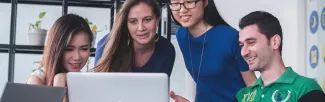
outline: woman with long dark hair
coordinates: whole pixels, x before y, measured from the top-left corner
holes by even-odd
[[[49,33],[47,42],[44,49],[43,59],[42,61],[43,67],[38,69],[33,72],[27,81],[27,84],[45,85],[50,86],[57,86],[66,87],[66,73],[71,72],[79,72],[84,66],[87,62],[90,54],[90,50],[92,39],[93,41],[92,33],[88,24],[83,18],[77,15],[73,14],[68,14],[59,18],[53,25]],[[67,101],[66,99],[65,97],[65,101]]]

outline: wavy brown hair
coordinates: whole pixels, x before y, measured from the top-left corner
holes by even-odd
[[[111,32],[107,38],[106,39],[102,46],[105,46],[102,56],[96,66],[91,70],[94,72],[130,72],[131,69],[134,63],[134,55],[133,42],[132,38],[129,34],[129,31],[127,25],[127,21],[129,12],[132,7],[141,3],[144,3],[151,7],[152,11],[157,18],[160,18],[160,6],[156,0],[126,0],[119,10],[116,16],[115,23]]]
[[[89,41],[90,46],[93,39],[92,32],[87,22],[81,17],[77,15],[73,14],[68,14],[59,18],[53,25],[50,31],[48,36],[48,40],[45,47],[43,57],[43,61],[45,72],[45,79],[46,85],[53,86],[53,84],[54,76],[59,73],[66,73],[67,71],[63,66],[62,62],[63,55],[70,41],[74,35],[75,34],[79,32],[85,32],[87,35],[88,33]]]

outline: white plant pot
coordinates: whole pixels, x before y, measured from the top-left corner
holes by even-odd
[[[29,39],[29,45],[44,45],[47,33],[47,30],[43,29],[30,29],[28,33]]]
[[[92,36],[93,34],[93,39],[91,48],[94,48],[95,46],[96,41],[97,31],[91,32],[93,33]]]

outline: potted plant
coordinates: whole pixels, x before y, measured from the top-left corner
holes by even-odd
[[[46,13],[47,12],[41,12],[39,15],[39,19],[34,23],[36,24],[29,24],[29,30],[28,34],[29,38],[29,45],[44,45],[45,39],[46,39],[47,31],[46,29],[42,29],[41,26],[42,20]]]

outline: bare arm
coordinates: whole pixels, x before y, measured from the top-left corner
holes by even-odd
[[[171,98],[176,102],[190,102],[190,101],[183,97],[175,94],[172,90],[169,95],[170,95],[170,99]]]
[[[45,84],[42,80],[42,79],[34,75],[31,75],[27,81],[26,84],[30,84],[39,85],[45,85]]]
[[[241,72],[241,74],[246,85],[246,86],[250,86],[254,85],[254,84],[257,79],[255,73],[252,71],[244,71],[246,72]]]
[[[56,75],[55,75],[54,79],[53,86],[63,87],[67,87],[66,84],[66,73],[60,73]],[[63,102],[68,102],[68,93],[66,90],[66,94],[63,100]]]

